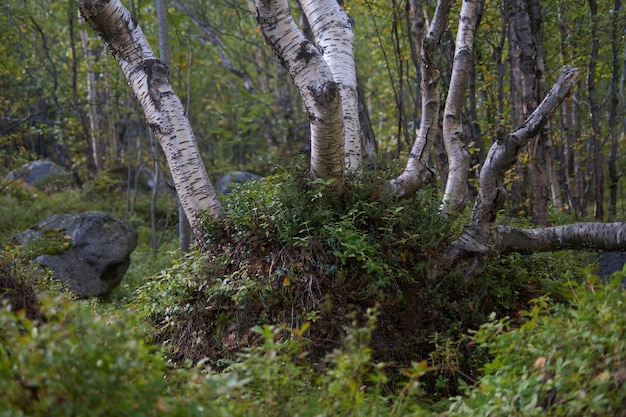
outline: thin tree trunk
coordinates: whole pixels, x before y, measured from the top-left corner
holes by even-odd
[[[576,153],[575,149],[576,137],[574,134],[575,121],[573,120],[574,114],[574,101],[572,97],[568,97],[561,107],[561,133],[563,145],[563,161],[562,170],[564,179],[565,197],[570,210],[578,217],[580,214],[579,203],[580,199],[576,179]],[[561,2],[558,5],[558,14],[560,38],[560,46],[561,60],[563,65],[567,65],[573,61],[572,49],[569,43],[570,35],[570,25],[562,8]]]
[[[554,168],[552,154],[553,154],[550,121],[550,119],[540,131],[538,136],[534,140],[531,147],[531,163],[530,168],[532,179],[532,213],[534,222],[545,227],[549,225],[549,207],[551,202],[554,207],[559,207],[558,184],[553,173]],[[530,18],[532,37],[536,52],[534,58],[534,88],[532,92],[534,105],[530,110],[534,110],[535,106],[540,102],[545,94],[545,72],[544,51],[541,38],[542,22],[541,4],[539,0],[527,0],[528,10]]]
[[[469,83],[470,69],[473,65],[473,54],[474,34],[476,29],[479,0],[465,0],[462,5],[456,41],[454,61],[448,94],[445,105],[443,121],[443,138],[449,163],[449,170],[441,209],[441,213],[445,215],[455,212],[460,212],[466,204],[470,156],[466,146],[462,120],[462,111]]]
[[[77,8],[74,0],[68,0],[68,18],[70,43],[71,59],[72,81],[72,96],[74,111],[78,114],[78,118],[81,124],[82,132],[86,139],[89,135],[89,124],[87,116],[84,111],[79,97],[78,88],[78,66],[76,40],[75,29],[75,24],[77,17]],[[88,154],[87,161],[90,161],[90,157]]]
[[[597,104],[595,83],[596,71],[596,65],[598,57],[599,41],[597,30],[598,21],[597,12],[597,5],[596,0],[588,0],[590,14],[591,32],[591,46],[587,76],[587,87],[592,129],[591,144],[591,154],[593,163],[594,205],[594,218],[597,220],[602,220],[604,216],[603,201],[603,193],[604,189],[603,178],[603,160],[601,152],[600,112]]]
[[[541,15],[539,3],[535,0],[509,0],[507,5],[510,22],[510,37],[509,41],[512,60],[512,84],[516,93],[514,106],[517,121],[524,119],[535,109],[543,94],[543,74],[544,70],[543,55],[543,50],[539,36],[541,25]],[[549,220],[548,208],[551,197],[550,179],[552,166],[551,153],[551,142],[547,124],[529,144],[528,151],[532,184],[531,213],[535,222],[546,227]],[[525,204],[525,181],[527,165],[518,163],[516,174],[519,179],[514,185],[514,202],[519,208]]]
[[[91,151],[91,157],[95,170],[100,172],[104,167],[104,159],[102,146],[100,138],[102,131],[101,115],[99,111],[97,87],[97,75],[95,71],[95,58],[87,31],[81,30],[80,32],[83,50],[87,68],[87,101],[89,125],[89,147]]]
[[[200,214],[205,211],[215,218],[221,217],[221,205],[204,167],[194,135],[179,98],[173,90],[169,80],[167,67],[157,60],[144,35],[130,14],[118,0],[79,0],[78,5],[83,16],[90,25],[107,44],[120,65],[143,109],[148,123],[164,150],[177,191],[189,220],[196,239],[202,248],[205,242],[205,235]]]
[[[399,197],[412,195],[420,188],[429,181],[433,174],[432,170],[429,166],[430,153],[436,136],[439,130],[439,72],[433,55],[439,44],[442,35],[448,21],[451,0],[439,0],[430,26],[422,42],[421,51],[421,76],[422,110],[420,125],[416,139],[411,149],[405,169],[397,178],[388,181],[382,186],[393,194]]]
[[[621,0],[615,0],[612,12],[611,24],[612,32],[611,42],[612,62],[611,79],[609,93],[609,113],[608,118],[610,142],[609,171],[609,178],[610,182],[609,187],[610,200],[609,205],[609,214],[611,218],[615,218],[617,211],[617,198],[619,175],[617,165],[618,140],[617,123],[617,110],[619,106],[618,86],[619,78],[619,61],[620,57],[619,44],[620,35],[619,16],[621,5]]]

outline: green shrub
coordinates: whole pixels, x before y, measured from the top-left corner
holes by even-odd
[[[592,278],[586,284],[575,289],[570,305],[552,304],[544,297],[538,298],[532,309],[524,314],[525,324],[513,329],[508,318],[484,324],[474,336],[475,341],[490,350],[493,360],[484,367],[485,375],[476,386],[467,387],[464,396],[455,399],[449,410],[449,416],[604,416],[624,415],[626,411],[626,391],[623,387],[626,380],[626,303],[623,290],[617,282],[608,286],[593,287]]]
[[[53,299],[41,299],[41,319],[35,320],[28,318],[22,309],[14,313],[9,306],[3,304],[0,314],[0,416],[143,416],[154,415],[164,393],[164,361],[154,349],[144,343],[138,320],[131,314],[119,312],[117,316],[102,316],[88,304],[71,301],[61,297]]]

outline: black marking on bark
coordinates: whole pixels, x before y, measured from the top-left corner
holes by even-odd
[[[308,64],[312,58],[316,56],[318,52],[312,44],[308,41],[303,41],[300,45],[299,49],[296,55],[296,61],[303,60],[304,58],[305,64]]]
[[[168,80],[169,72],[168,67],[159,60],[155,59],[151,59],[142,62],[134,71],[141,71],[145,72],[147,79],[147,83],[148,93],[154,107],[157,111],[161,111],[161,103],[162,95],[160,91],[160,86],[169,85],[169,78]]]
[[[79,9],[82,13],[86,20],[90,20],[88,18],[98,13],[106,7],[110,0],[96,0],[94,1],[79,1],[77,2]]]
[[[333,79],[322,84],[319,88],[309,87],[308,88],[312,95],[316,105],[323,108],[328,106],[336,97],[339,92],[339,88],[337,83]]]
[[[159,124],[153,123],[148,123],[149,128],[156,134],[162,134],[161,126]]]

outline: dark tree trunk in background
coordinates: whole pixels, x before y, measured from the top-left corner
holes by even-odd
[[[509,20],[509,47],[511,60],[512,74],[511,80],[516,124],[527,118],[530,113],[536,108],[543,95],[544,59],[540,38],[541,18],[540,6],[537,0],[507,0],[506,4]],[[549,128],[546,124],[528,146],[528,151],[532,184],[531,210],[533,219],[536,223],[544,226],[548,225],[549,218],[548,208],[551,196],[551,141],[549,135]],[[525,203],[525,178],[526,166],[521,160],[515,173],[520,177],[515,186],[514,200],[516,205],[521,206]]]
[[[591,32],[591,40],[590,55],[587,76],[587,87],[592,130],[591,139],[591,148],[592,168],[594,191],[594,218],[597,220],[602,220],[604,216],[603,199],[603,160],[601,152],[600,114],[596,97],[596,88],[595,81],[599,47],[598,28],[597,4],[596,0],[588,0],[590,16]]]
[[[617,156],[618,150],[618,141],[617,112],[619,105],[618,85],[619,79],[619,62],[620,58],[619,43],[621,26],[620,28],[619,14],[621,7],[621,0],[615,0],[611,18],[611,27],[612,31],[611,42],[612,63],[611,70],[611,78],[609,92],[609,114],[608,118],[610,142],[609,169],[609,192],[610,196],[609,205],[609,215],[613,220],[617,213],[617,198],[619,177]]]

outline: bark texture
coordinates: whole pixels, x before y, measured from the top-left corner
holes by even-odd
[[[422,111],[419,129],[416,140],[412,146],[406,166],[402,173],[396,178],[388,181],[385,185],[392,195],[400,197],[411,195],[429,181],[433,174],[432,170],[429,166],[430,152],[439,129],[439,72],[434,57],[434,53],[438,46],[443,32],[448,21],[451,4],[451,0],[439,0],[430,26],[422,41],[421,52],[421,75]]]
[[[562,102],[576,83],[579,72],[576,68],[564,67],[559,77],[549,93],[525,122],[514,131],[507,135],[504,131],[500,131],[489,151],[480,175],[479,192],[471,215],[470,224],[460,238],[453,242],[447,250],[444,256],[450,267],[454,267],[457,263],[469,260],[471,264],[466,272],[470,275],[482,267],[482,262],[476,262],[484,257],[501,251],[501,241],[496,224],[497,214],[503,204],[506,194],[503,184],[505,172],[514,166],[519,150],[533,138],[545,124]]]
[[[205,211],[215,217],[221,217],[221,206],[213,187],[210,182],[202,161],[193,132],[179,98],[174,91],[168,77],[168,68],[157,59],[136,21],[118,0],[79,0],[77,4],[81,13],[87,22],[108,46],[113,56],[117,60],[144,112],[147,121],[164,150],[179,197],[186,213],[197,241],[202,245],[204,241],[204,230],[202,226],[200,214]]]
[[[462,5],[455,47],[455,53],[450,85],[444,111],[443,124],[443,138],[449,163],[449,167],[441,212],[445,215],[449,213],[461,211],[466,203],[470,156],[465,143],[462,119],[462,111],[469,82],[470,70],[473,64],[473,50],[474,36],[477,20],[478,0],[465,0]]]
[[[617,251],[626,249],[626,223],[609,223],[590,222],[535,229],[524,229],[502,226],[498,227],[498,233],[500,241],[499,245],[501,253],[515,252],[520,253],[533,253],[537,252],[570,249],[593,249]]]
[[[346,172],[360,174],[362,170],[362,145],[359,118],[358,98],[356,68],[354,57],[354,38],[353,21],[341,8],[337,0],[301,0],[301,5],[309,23],[317,46],[330,70],[337,85],[341,100],[343,116],[344,140],[344,164]]]
[[[330,67],[324,59],[318,47],[308,40],[296,25],[286,0],[256,0],[257,18],[267,42],[291,76],[300,92],[309,115],[311,136],[311,170],[313,177],[325,180],[329,184],[327,191],[332,195],[340,195],[344,188],[344,123],[340,85],[336,82]],[[355,119],[358,125],[358,109]],[[314,24],[309,17],[309,23]]]

